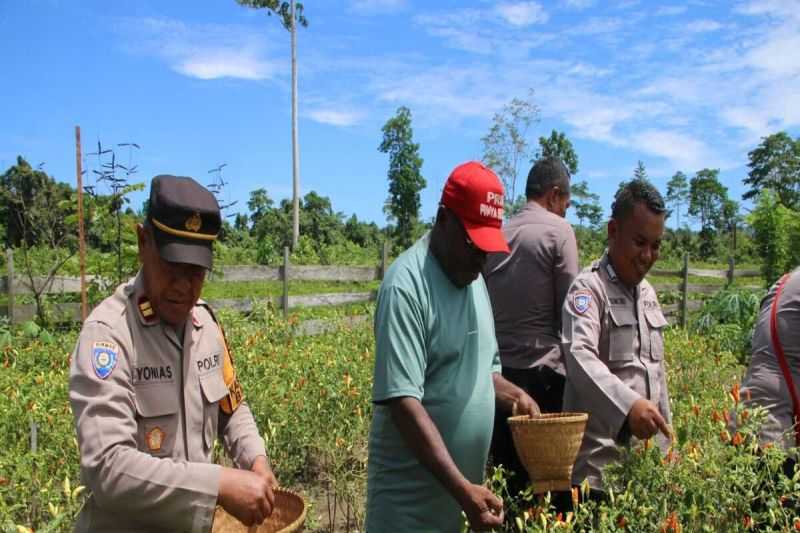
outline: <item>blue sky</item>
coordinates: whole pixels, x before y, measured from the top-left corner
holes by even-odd
[[[800,0],[691,1],[658,3],[632,0],[474,1],[355,0],[307,2],[306,8],[310,26],[298,32],[301,188],[330,196],[335,209],[384,224],[382,208],[387,194],[387,156],[377,151],[382,126],[401,104],[410,107],[428,185],[422,195],[422,216],[432,217],[447,173],[459,162],[482,157],[482,143],[493,114],[514,97],[526,97],[532,88],[541,119],[528,131],[531,142],[555,129],[565,131],[581,157],[577,180],[586,179],[607,210],[615,187],[643,160],[653,181],[664,190],[667,179],[679,169],[690,175],[702,167],[718,168],[733,197],[740,198],[748,153],[763,136],[785,128],[796,136],[800,125]],[[142,182],[159,173],[191,175],[207,183],[209,169],[225,162],[226,196],[244,210],[249,190],[264,186],[276,200],[291,195],[290,81],[289,36],[276,19],[227,1],[106,1],[0,1],[0,116],[0,169],[5,170],[20,153],[58,179],[75,183],[74,126],[81,125],[85,152],[92,152],[98,138],[108,145],[134,141],[143,147],[135,156]],[[144,197],[143,192],[133,199],[137,208]]]

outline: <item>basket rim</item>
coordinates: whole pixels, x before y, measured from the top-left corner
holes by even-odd
[[[528,415],[520,415],[508,417],[507,420],[508,424],[518,425],[523,424],[561,424],[581,422],[586,422],[588,419],[588,413],[582,412],[563,412],[561,413],[545,413],[538,416],[532,417]]]
[[[304,523],[307,514],[308,506],[307,500],[299,493],[287,488],[281,487],[273,489],[273,494],[282,493],[298,498],[302,503],[302,509],[299,515],[296,519],[279,530],[278,533],[290,532],[297,531],[300,526]],[[216,505],[218,509],[225,510],[220,505]]]
[[[302,509],[300,515],[293,521],[280,530],[280,532],[295,531],[304,523],[306,516],[308,507],[308,503],[302,495],[290,489],[279,487],[274,489],[274,493],[281,492],[288,494],[297,498],[302,502]]]

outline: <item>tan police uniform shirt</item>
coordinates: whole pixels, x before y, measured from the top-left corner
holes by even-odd
[[[770,331],[771,308],[777,291],[777,282],[770,289],[762,302],[751,343],[752,357],[743,381],[740,396],[748,408],[759,406],[766,408],[767,416],[760,433],[762,443],[777,442],[787,449],[795,445],[793,414],[791,396],[773,347]],[[784,286],[777,308],[777,332],[798,393],[800,395],[800,269],[796,269],[791,274]]]
[[[653,287],[645,280],[632,289],[625,286],[617,277],[607,255],[602,258],[582,271],[571,286],[564,303],[562,336],[567,371],[564,398],[564,411],[589,413],[586,431],[573,471],[573,483],[578,484],[587,478],[592,489],[602,489],[602,471],[605,466],[619,457],[618,446],[630,444],[631,437],[626,422],[627,416],[635,401],[643,397],[655,404],[667,422],[672,423],[664,362],[664,344],[662,330],[667,324],[661,310]],[[670,443],[659,433],[656,439],[664,451]]]
[[[92,493],[78,519],[76,531],[140,532],[145,531],[210,532],[218,494],[221,466],[211,464],[215,439],[219,435],[237,467],[249,469],[257,456],[267,454],[247,404],[242,403],[230,416],[222,412],[218,403],[229,394],[223,376],[224,341],[219,327],[205,306],[195,305],[180,338],[173,329],[139,306],[144,299],[141,273],[134,280],[122,285],[90,314],[84,325],[72,357],[70,376],[70,400],[75,419],[80,452],[82,481]]]
[[[560,338],[561,310],[567,291],[578,272],[578,256],[576,240],[572,227],[565,219],[549,211],[534,201],[529,201],[520,212],[503,225],[503,232],[511,250],[509,254],[490,254],[484,272],[491,299],[502,366],[521,369],[547,366],[564,376],[564,369]]]

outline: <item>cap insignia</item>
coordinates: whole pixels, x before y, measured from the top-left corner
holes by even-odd
[[[200,229],[202,224],[202,220],[199,213],[195,212],[186,220],[185,225],[186,229],[193,232],[198,232]]]

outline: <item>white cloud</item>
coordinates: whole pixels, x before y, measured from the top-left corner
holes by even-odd
[[[667,159],[673,167],[693,171],[706,167],[718,166],[708,146],[702,141],[690,135],[674,131],[659,129],[648,129],[633,135],[630,140],[632,145],[646,153]]]
[[[614,33],[621,29],[625,23],[621,18],[609,17],[592,17],[575,27],[571,32],[577,35],[590,35]]]
[[[562,4],[567,7],[572,9],[581,10],[591,7],[595,4],[595,0],[562,0]]]
[[[350,11],[353,12],[364,15],[370,15],[380,13],[385,13],[398,11],[404,9],[407,5],[407,0],[350,0]]]
[[[746,60],[753,68],[765,71],[772,77],[792,76],[800,73],[800,31],[795,25],[788,25],[775,31],[762,43],[747,54]]]
[[[655,13],[656,16],[674,16],[679,15],[687,11],[687,6],[683,5],[672,5],[668,6],[662,6],[657,9]]]
[[[320,123],[330,125],[344,127],[356,125],[364,118],[364,113],[357,111],[340,110],[328,109],[318,109],[307,112],[307,115],[313,120]]]
[[[701,33],[712,32],[717,31],[723,28],[722,24],[713,20],[703,19],[690,22],[685,26],[686,30],[692,33]]]
[[[800,1],[796,0],[754,0],[741,3],[734,10],[740,14],[751,15],[771,15],[777,17],[800,19]]]
[[[206,80],[222,78],[234,78],[250,80],[259,80],[272,78],[284,60],[267,58],[267,39],[263,32],[258,32],[247,27],[231,25],[189,25],[179,21],[161,18],[136,19],[129,19],[121,22],[119,29],[128,39],[127,47],[133,52],[154,56],[166,62],[171,69],[183,75]]]
[[[508,2],[500,4],[495,7],[496,12],[510,25],[518,27],[523,27],[546,22],[549,17],[539,2],[529,1],[525,2]]]
[[[584,63],[576,63],[567,70],[565,74],[591,78],[596,78],[608,76],[612,71],[612,69],[606,68]]]

